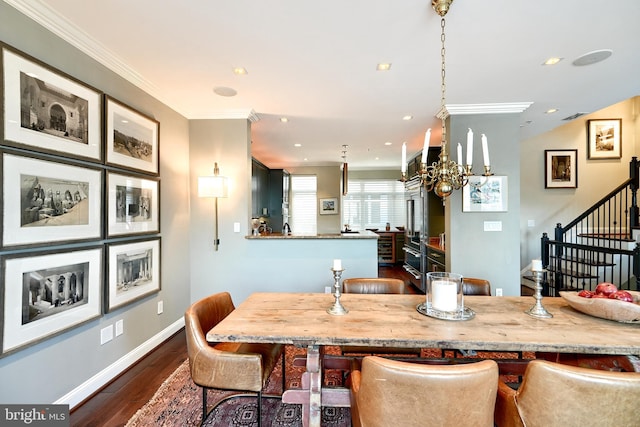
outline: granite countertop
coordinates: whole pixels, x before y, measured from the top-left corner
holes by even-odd
[[[369,231],[363,231],[359,232],[349,232],[343,233],[339,232],[333,233],[304,234],[296,233],[290,233],[286,234],[278,233],[261,234],[257,236],[251,235],[245,236],[246,239],[255,240],[268,240],[278,239],[282,240],[303,239],[376,239],[379,237],[376,233]]]

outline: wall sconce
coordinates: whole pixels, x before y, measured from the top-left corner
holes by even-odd
[[[217,252],[219,244],[218,225],[218,197],[226,198],[228,195],[228,188],[227,177],[221,176],[219,174],[219,170],[217,162],[214,163],[214,176],[202,176],[198,177],[198,197],[209,198],[214,198],[215,220],[214,226],[215,230],[214,247]]]

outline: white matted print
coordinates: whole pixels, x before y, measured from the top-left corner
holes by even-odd
[[[3,211],[2,234],[2,245],[6,247],[68,241],[88,240],[102,237],[102,173],[99,169],[89,168],[16,155],[0,150],[2,157],[2,207]]]
[[[108,236],[158,233],[160,229],[159,214],[160,205],[159,194],[159,181],[155,179],[148,179],[130,175],[122,175],[108,172],[107,177],[107,220]]]
[[[108,248],[108,277],[105,295],[105,313],[135,301],[149,295],[160,291],[161,287],[160,274],[160,238],[150,240],[121,244],[110,244]]]
[[[101,314],[102,267],[103,253],[102,247],[95,247],[90,249],[49,253],[22,254],[17,256],[4,258],[2,265],[3,269],[4,293],[2,339],[2,354],[7,353],[42,340],[97,317]]]
[[[471,176],[468,183],[463,189],[463,212],[506,212],[508,207],[508,185],[506,176]]]
[[[4,92],[4,144],[26,146],[36,151],[61,154],[66,157],[79,158],[102,162],[102,105],[100,92],[69,77],[54,69],[20,55],[4,46],[2,52]]]
[[[107,96],[106,101],[106,158],[108,164],[157,175],[159,171],[159,122]]]

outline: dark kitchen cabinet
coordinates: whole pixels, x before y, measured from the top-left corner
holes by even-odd
[[[289,223],[289,197],[290,175],[285,169],[271,169],[269,173],[268,208],[269,218],[269,225],[274,232],[281,232],[285,223]]]
[[[252,162],[252,211],[252,217],[264,217],[268,216],[269,204],[269,196],[268,192],[269,186],[269,169],[257,160],[253,159]]]

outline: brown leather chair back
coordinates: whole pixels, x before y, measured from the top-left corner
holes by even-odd
[[[361,371],[356,370],[351,373],[351,394],[352,422],[354,427],[418,426],[423,427],[456,427],[460,426],[493,427],[493,418],[499,372],[497,363],[492,360],[484,360],[479,362],[453,365],[428,365],[396,361],[372,356],[363,358]]]
[[[343,288],[342,292],[347,293],[372,294],[402,294],[406,293],[406,286],[403,280],[391,278],[349,278],[343,280]]]
[[[463,277],[463,295],[482,295],[491,296],[491,288],[489,280],[475,278],[471,278]]]
[[[192,304],[185,313],[185,330],[191,375],[194,383],[202,387],[232,389],[259,392],[262,388],[261,374],[255,375],[254,372],[261,372],[261,354],[244,354],[236,350],[242,345],[231,343],[224,343],[217,346],[211,345],[206,341],[206,333],[235,309],[230,294],[226,292],[221,292],[204,298]]]
[[[505,384],[500,383],[500,393],[496,407],[496,422],[499,427],[515,426],[540,427],[586,427],[590,426],[609,427],[638,427],[640,423],[637,406],[640,401],[640,372],[612,372],[566,365],[540,360],[533,360],[528,365],[521,384],[517,392],[510,389]]]

